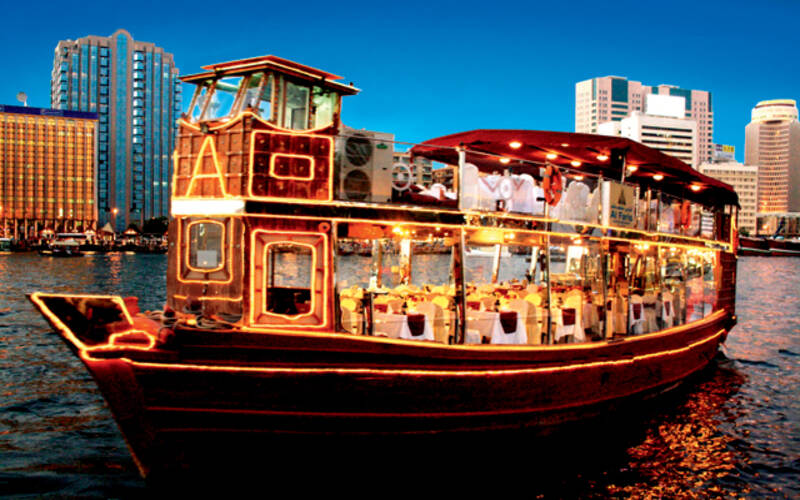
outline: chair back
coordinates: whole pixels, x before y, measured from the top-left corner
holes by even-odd
[[[440,307],[444,310],[449,310],[451,306],[451,302],[449,298],[443,295],[439,295],[432,298],[432,302]]]
[[[542,304],[542,296],[537,293],[529,293],[525,298],[524,300],[535,306],[541,306]]]
[[[342,307],[341,310],[341,323],[343,328],[349,333],[354,334],[358,334],[360,329],[360,321],[358,321],[358,315],[346,308]]]
[[[341,300],[340,303],[342,309],[345,309],[351,312],[356,312],[358,308],[358,305],[356,301],[351,298],[348,297]]]

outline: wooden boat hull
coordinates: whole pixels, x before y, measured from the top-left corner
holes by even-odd
[[[629,337],[618,341],[543,347],[454,346],[341,335],[177,329],[166,338],[152,331],[154,342],[146,346],[107,345],[90,348],[78,344],[51,312],[42,312],[89,369],[111,409],[143,475],[177,462],[191,464],[190,449],[214,454],[212,442],[224,447],[244,445],[258,435],[375,435],[481,431],[532,426],[551,426],[595,415],[622,400],[639,397],[670,388],[709,364],[731,325],[730,315],[721,309],[703,320],[657,333]]]

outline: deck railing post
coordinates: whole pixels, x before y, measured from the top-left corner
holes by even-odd
[[[550,232],[552,229],[552,224],[549,220],[546,224],[545,247],[545,265],[543,270],[546,274],[547,292],[547,299],[545,307],[546,313],[547,328],[546,330],[547,340],[546,344],[552,343],[552,290],[551,267],[550,242]],[[545,201],[544,208],[544,215],[545,219],[549,219],[549,204]]]
[[[463,229],[459,229],[458,251],[454,253],[455,291],[457,321],[458,327],[455,332],[455,338],[453,342],[456,344],[464,344],[466,337],[466,298],[465,261],[466,233]],[[463,189],[463,181],[464,169],[466,161],[466,153],[464,147],[459,147],[458,152],[458,171],[455,177],[459,212],[463,212],[464,208]]]

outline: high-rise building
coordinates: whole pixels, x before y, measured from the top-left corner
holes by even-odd
[[[740,207],[738,214],[738,227],[746,230],[750,235],[755,236],[757,232],[757,222],[756,218],[758,183],[758,165],[744,165],[733,160],[702,163],[697,169],[702,173],[731,185],[738,195]]]
[[[97,213],[95,202],[96,133],[98,122],[98,114],[27,107],[0,105],[0,224],[0,236],[24,240],[38,238],[43,231],[68,232],[96,229]]]
[[[635,111],[630,115],[618,121],[610,121],[599,124],[597,132],[603,135],[617,135],[632,139],[669,155],[676,157],[695,168],[699,166],[699,153],[697,123],[693,119],[675,118],[645,114],[639,111]]]
[[[760,101],[752,111],[751,121],[745,128],[745,163],[759,166],[758,197],[758,213],[777,213],[800,212],[800,122],[798,122],[798,110],[794,99]]]
[[[665,100],[659,98],[649,102],[647,96],[652,95],[680,97],[684,98],[684,110],[680,118],[689,118],[696,121],[698,134],[698,153],[700,162],[712,160],[713,146],[713,117],[711,95],[708,91],[684,89],[669,85],[649,86],[623,77],[608,76],[589,79],[576,83],[575,118],[575,131],[585,133],[598,133],[598,124],[610,121],[620,121],[635,111],[639,111],[660,116],[659,107]]]
[[[123,229],[130,223],[141,224],[150,217],[168,216],[169,210],[172,155],[175,143],[176,121],[180,113],[180,84],[173,56],[152,43],[135,41],[126,30],[118,30],[109,37],[89,36],[73,40],[61,40],[56,47],[51,78],[51,106],[63,110],[95,112],[99,115],[97,161],[97,209],[101,225],[114,219],[115,227]]]

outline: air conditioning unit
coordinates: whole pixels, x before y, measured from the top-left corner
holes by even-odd
[[[343,125],[340,134],[336,137],[335,154],[336,171],[338,175],[338,199],[349,201],[378,202],[387,202],[391,200],[392,194],[392,163],[394,134],[354,129]]]

